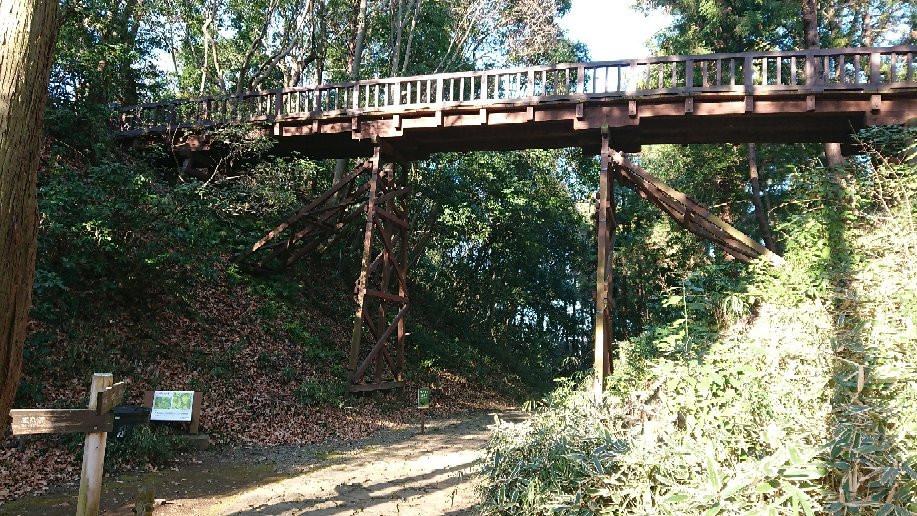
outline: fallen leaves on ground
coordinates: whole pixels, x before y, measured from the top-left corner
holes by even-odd
[[[278,315],[273,321],[258,312],[266,301],[246,288],[224,282],[190,288],[187,300],[194,310],[166,306],[138,322],[136,316],[108,321],[94,345],[75,347],[65,334],[47,337],[50,367],[42,368],[41,377],[25,377],[30,384],[41,384],[44,400],[39,408],[85,407],[91,371],[80,371],[84,377],[74,378],[75,364],[99,363],[100,355],[116,374],[116,380],[129,383],[125,403],[142,404],[144,390],[203,390],[201,426],[216,445],[290,445],[361,439],[381,428],[395,428],[419,420],[415,394],[419,383],[409,381],[404,389],[345,397],[345,406],[310,405],[297,398],[296,390],[303,382],[329,385],[341,381],[328,369],[335,364],[315,362],[282,326],[290,321]],[[14,439],[7,428],[0,446],[0,501],[38,493],[66,483],[78,482],[80,465],[72,450],[74,436],[29,436]],[[506,407],[506,399],[492,390],[474,384],[461,376],[440,370],[427,419],[474,410]],[[306,307],[298,319],[322,337],[323,344],[339,347],[338,361],[349,342],[349,325],[316,308]],[[33,321],[31,332],[47,332],[38,321]]]

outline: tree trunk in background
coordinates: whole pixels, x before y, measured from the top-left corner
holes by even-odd
[[[43,129],[43,121],[51,57],[57,33],[57,0],[0,0],[0,84],[0,432],[7,426],[9,411],[19,383],[23,346],[28,322],[35,263],[38,218],[37,213],[36,186]]]
[[[363,47],[366,33],[367,4],[367,0],[360,0],[356,22],[356,32],[354,36],[354,52],[352,57],[350,70],[351,80],[355,81],[359,79]],[[348,159],[337,159],[335,166],[332,185],[338,183],[342,178],[348,163]]]
[[[803,28],[805,45],[807,49],[815,49],[820,48],[820,42],[818,34],[817,16],[818,8],[818,4],[817,0],[803,0],[802,3]]]
[[[750,143],[748,146],[748,153],[749,171],[751,187],[751,194],[752,202],[755,208],[755,213],[765,246],[768,250],[777,253],[776,244],[771,231],[766,210],[762,201],[756,148],[756,144]]]
[[[816,49],[820,48],[820,42],[818,32],[818,0],[803,0],[802,7],[803,24],[805,44],[807,49]],[[839,143],[826,143],[824,146],[826,161],[829,168],[833,168],[843,165],[845,161]],[[821,77],[820,67],[816,67],[816,73]]]

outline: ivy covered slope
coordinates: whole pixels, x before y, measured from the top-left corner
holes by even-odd
[[[695,271],[660,299],[669,309],[669,320],[619,344],[620,351],[604,404],[596,407],[582,381],[566,380],[544,401],[531,423],[504,427],[493,436],[483,470],[487,480],[481,493],[486,513],[731,514],[911,514],[917,510],[917,228],[917,168],[902,142],[913,141],[914,131],[881,129],[863,135],[872,153],[842,169],[827,170],[815,164],[797,167],[786,177],[786,194],[802,208],[777,228],[786,244],[786,266],[774,269],[762,265],[739,277],[720,265]]]

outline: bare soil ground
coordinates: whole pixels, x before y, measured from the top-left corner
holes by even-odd
[[[144,486],[154,486],[156,498],[165,501],[155,506],[155,515],[263,514],[280,515],[395,515],[474,514],[476,471],[497,415],[502,420],[516,421],[524,417],[518,412],[476,412],[458,418],[430,421],[423,435],[416,426],[378,432],[367,439],[344,444],[317,446],[258,447],[222,449],[192,454],[170,470],[136,476],[124,476],[106,479],[103,505],[105,514],[132,515],[137,492]],[[68,492],[26,498],[0,505],[0,514],[73,514],[76,493]]]

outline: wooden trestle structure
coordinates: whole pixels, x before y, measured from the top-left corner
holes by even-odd
[[[612,353],[613,349],[613,256],[617,224],[615,208],[615,185],[620,184],[634,191],[642,198],[657,206],[683,228],[707,240],[734,258],[745,263],[761,257],[776,265],[783,264],[783,259],[712,213],[691,197],[676,190],[643,169],[627,160],[621,153],[611,148],[608,132],[603,130],[600,157],[600,185],[596,209],[597,247],[595,334],[594,367],[596,376],[595,395],[597,399],[602,399],[606,377],[613,371]]]
[[[347,176],[271,231],[244,254],[260,267],[285,267],[308,253],[319,252],[346,227],[364,221],[361,269],[355,288],[356,311],[349,360],[351,390],[362,391],[401,386],[404,368],[405,318],[409,307],[408,234],[408,163],[444,151],[495,151],[537,148],[580,147],[601,156],[601,172],[596,221],[598,236],[595,330],[596,396],[601,397],[606,376],[612,371],[613,257],[615,230],[615,186],[628,187],[672,217],[680,226],[712,243],[743,263],[762,257],[778,265],[782,260],[690,198],[627,160],[621,152],[638,152],[645,143],[760,143],[841,142],[848,152],[856,149],[850,133],[868,125],[901,124],[917,118],[917,46],[886,48],[852,48],[678,56],[402,77],[245,93],[244,95],[175,100],[122,108],[116,135],[122,139],[159,138],[180,132],[195,133],[228,123],[249,122],[277,141],[276,152],[297,152],[313,158],[365,158]],[[186,145],[191,167],[195,148]]]
[[[403,386],[405,330],[405,318],[409,307],[408,286],[408,234],[410,227],[408,216],[408,201],[410,188],[406,186],[410,165],[406,163],[381,165],[380,147],[376,146],[372,159],[360,163],[348,174],[330,188],[269,232],[246,252],[236,258],[241,261],[255,256],[254,265],[258,269],[284,268],[310,253],[320,251],[337,239],[343,229],[357,222],[365,215],[361,269],[354,288],[356,311],[348,363],[351,392],[393,388]]]

